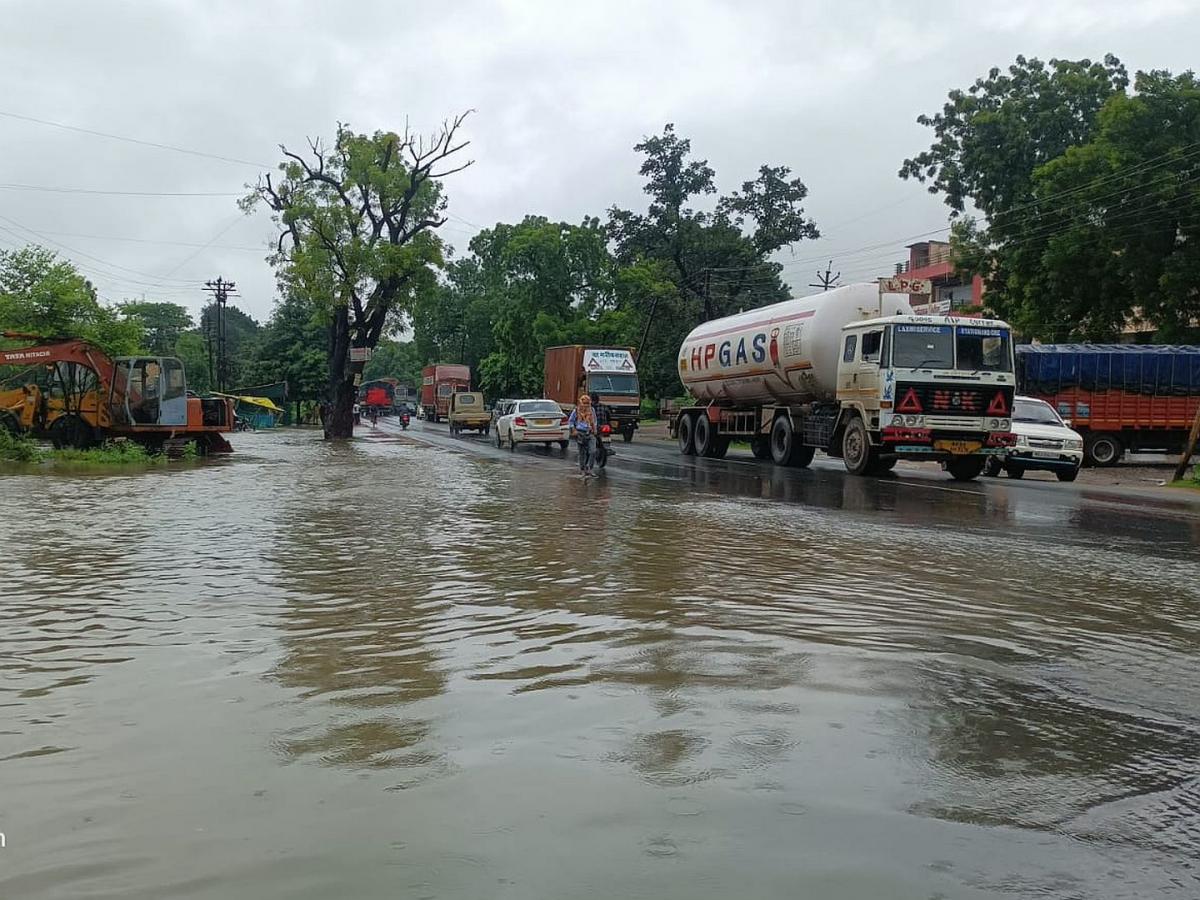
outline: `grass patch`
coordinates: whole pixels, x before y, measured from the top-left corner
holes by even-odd
[[[1200,478],[1192,477],[1170,482],[1168,486],[1175,488],[1180,488],[1196,490],[1200,490]]]
[[[87,449],[66,448],[59,450],[49,449],[24,436],[15,436],[0,428],[0,461],[58,466],[148,467],[165,465],[170,461],[166,453],[151,453],[135,441],[119,439],[106,442],[100,446]],[[194,442],[188,442],[182,457],[186,460],[195,459],[199,455]]]

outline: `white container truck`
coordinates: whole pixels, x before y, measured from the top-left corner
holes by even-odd
[[[907,294],[882,293],[878,284],[856,284],[707,322],[690,332],[679,350],[680,380],[697,402],[674,417],[670,428],[683,454],[722,458],[733,440],[748,440],[756,457],[782,465],[807,466],[818,449],[841,459],[852,474],[877,474],[890,470],[898,459],[940,460],[955,479],[968,480],[979,476],[989,455],[1000,455],[1015,441],[1010,429],[1015,380],[1012,341],[1008,324],[997,320],[913,314]]]

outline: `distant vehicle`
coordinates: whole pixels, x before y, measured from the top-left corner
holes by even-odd
[[[507,412],[497,420],[495,435],[495,445],[502,448],[507,441],[510,450],[515,450],[518,443],[541,443],[547,446],[557,442],[564,451],[568,448],[567,418],[558,404],[551,399],[526,399],[513,401]]]
[[[394,414],[395,406],[395,379],[377,379],[366,382],[359,386],[358,401],[363,410],[368,416],[373,409],[380,414],[389,415]]]
[[[1085,464],[1098,466],[1115,466],[1126,452],[1150,451],[1181,452],[1200,403],[1200,346],[1078,344],[1021,346],[1017,348],[1018,387],[1023,394],[1049,402],[1084,437]]]
[[[451,434],[460,434],[465,431],[476,431],[487,437],[491,426],[491,418],[484,406],[484,396],[481,392],[457,391],[450,395],[448,404],[447,417]]]
[[[992,457],[988,460],[987,473],[994,476],[1004,470],[1011,478],[1021,478],[1027,471],[1040,470],[1053,472],[1061,482],[1075,481],[1084,458],[1083,437],[1066,425],[1056,411],[1048,403],[1034,398],[1017,396],[1014,401],[1012,429],[1016,436],[1016,445],[1003,457]]]
[[[748,440],[755,457],[788,466],[807,467],[818,449],[841,459],[853,475],[875,475],[891,470],[900,458],[941,462],[955,480],[970,480],[981,474],[989,456],[1002,455],[1015,439],[1010,430],[1014,383],[1011,331],[1004,321],[914,314],[907,294],[880,291],[879,284],[855,284],[702,323],[684,339],[676,359],[681,382],[696,400],[672,419],[671,430],[683,454],[721,459],[733,440]]]
[[[510,398],[506,398],[495,401],[490,411],[492,428],[495,428],[500,418],[508,412],[516,401]]]
[[[448,412],[450,395],[455,392],[470,390],[471,371],[468,366],[453,364],[433,364],[422,369],[422,383],[420,401],[420,408],[423,416],[427,421],[438,422],[445,418]]]
[[[563,409],[569,411],[574,408],[580,394],[599,394],[599,400],[609,408],[612,431],[621,434],[626,442],[632,441],[640,416],[640,390],[633,348],[567,345],[547,348],[545,352],[544,375],[544,396],[559,403]]]

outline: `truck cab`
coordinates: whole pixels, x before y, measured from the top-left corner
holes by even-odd
[[[1010,326],[999,320],[942,316],[898,315],[844,325],[837,374],[840,443],[847,468],[879,468],[882,461],[909,458],[942,461],[954,477],[973,478],[980,473],[989,455],[1002,455],[1012,443],[1011,424],[1015,386],[1015,367]]]

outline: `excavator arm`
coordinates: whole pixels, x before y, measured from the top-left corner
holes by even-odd
[[[19,365],[26,366],[64,362],[73,362],[91,369],[97,376],[102,393],[107,395],[111,388],[115,367],[112,359],[95,345],[83,340],[68,338],[47,338],[36,335],[14,332],[4,332],[3,337],[10,340],[32,340],[38,342],[30,346],[11,350],[0,349],[0,365]]]

